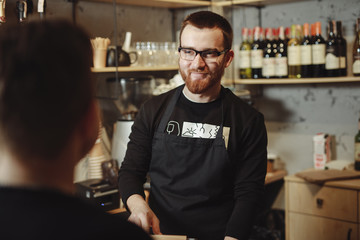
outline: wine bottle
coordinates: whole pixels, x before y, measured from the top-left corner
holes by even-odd
[[[265,36],[265,28],[264,30],[261,26],[260,28],[260,41],[262,48],[263,49],[264,49],[266,37]]]
[[[283,26],[280,26],[278,30],[279,40],[278,38],[277,49],[275,56],[275,77],[280,78],[286,78],[288,75],[288,68],[287,49],[287,44],[285,39],[284,28]]]
[[[358,124],[358,132],[355,136],[355,140],[354,153],[355,166],[355,170],[360,170],[360,119],[359,117]]]
[[[353,49],[353,72],[354,76],[360,76],[360,18],[358,18],[356,24],[356,38],[354,42]]]
[[[340,67],[339,76],[347,76],[347,43],[345,39],[342,34],[342,22],[340,21],[336,21],[337,37],[338,44],[340,49],[339,51],[340,63]]]
[[[240,68],[239,72],[240,78],[244,79],[248,79],[252,77],[251,74],[250,58],[251,50],[251,46],[248,40],[248,28],[243,28],[242,31],[242,42],[240,47],[239,58],[239,62]]]
[[[293,24],[292,26],[291,24],[291,37],[288,43],[288,68],[289,78],[301,78],[301,53],[300,44],[299,33],[297,25]]]
[[[262,70],[263,50],[261,45],[260,36],[260,27],[255,27],[254,32],[254,38],[253,42],[251,46],[251,66],[252,78],[256,79],[261,78],[262,78]]]
[[[286,47],[291,37],[291,32],[290,27],[286,27],[285,30],[285,41]]]
[[[311,44],[315,41],[315,25],[313,22],[310,26],[311,38],[310,36]]]
[[[333,20],[329,22],[328,27],[328,37],[326,43],[326,53],[325,62],[326,76],[329,77],[335,77],[339,76],[340,66],[340,61],[339,57],[340,55],[339,50],[340,50],[338,42],[336,36],[336,24],[334,20]]]
[[[253,30],[254,29],[250,28],[248,30],[248,41],[250,45],[250,47],[253,42]]]
[[[303,26],[303,39],[300,46],[301,52],[301,77],[306,78],[312,77],[312,48],[311,41],[309,33],[309,25],[310,24],[306,23]]]
[[[265,37],[263,53],[263,59],[262,76],[265,78],[271,78],[275,77],[275,57],[273,49],[273,40],[272,29],[270,28],[266,28],[265,31]]]
[[[325,41],[321,34],[321,22],[316,22],[314,26],[315,26],[315,35],[312,44],[312,51],[313,71],[313,77],[324,77],[325,75],[325,58],[326,48]]]

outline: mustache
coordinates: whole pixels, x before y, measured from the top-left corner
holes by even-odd
[[[198,69],[191,69],[190,68],[189,73],[208,73],[210,72]]]

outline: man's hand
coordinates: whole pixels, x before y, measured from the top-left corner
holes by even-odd
[[[130,196],[127,201],[127,205],[131,213],[131,214],[128,220],[133,223],[139,226],[145,230],[148,234],[150,231],[150,227],[152,228],[153,234],[161,234],[160,229],[159,223],[159,219],[157,217],[146,202],[141,195],[135,194],[131,196]]]
[[[225,236],[224,240],[239,240],[237,239],[232,237],[226,236]]]

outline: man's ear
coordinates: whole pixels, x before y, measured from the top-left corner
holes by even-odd
[[[231,63],[234,57],[234,53],[232,49],[230,49],[226,54],[226,59],[225,68],[229,66]]]

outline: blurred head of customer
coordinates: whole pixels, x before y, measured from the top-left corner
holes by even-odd
[[[94,100],[94,85],[91,77],[92,49],[88,35],[82,29],[62,20],[51,20],[53,21],[34,22],[18,25],[1,26],[0,33],[0,184],[15,186],[20,185],[54,187],[63,191],[71,191],[73,186],[73,167],[91,148],[97,136],[99,120],[97,104]]]

